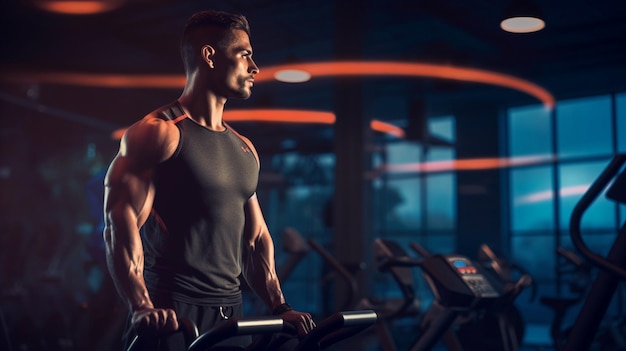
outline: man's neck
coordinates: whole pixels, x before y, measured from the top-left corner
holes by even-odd
[[[185,113],[192,119],[199,124],[211,130],[218,131],[224,131],[225,127],[223,123],[223,113],[225,102],[210,95],[203,98],[195,98],[197,95],[187,95],[183,94],[178,100]]]

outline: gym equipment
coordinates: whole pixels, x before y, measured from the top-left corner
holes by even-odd
[[[486,309],[478,314],[474,313],[470,314],[465,318],[458,318],[455,324],[456,335],[462,345],[470,345],[474,348],[484,351],[517,350],[523,341],[526,327],[523,317],[516,305],[512,302],[497,304]],[[531,277],[529,273],[522,267],[499,256],[487,244],[481,244],[476,262],[498,279],[504,286],[515,283],[516,277],[524,276]],[[530,300],[534,300],[537,292],[537,287],[533,279],[529,279],[531,291]]]
[[[295,327],[283,321],[281,317],[254,317],[234,318],[200,335],[189,347],[187,351],[270,351],[277,350],[286,342],[297,340]],[[308,334],[294,345],[293,351],[312,351],[323,350],[340,341],[355,335],[374,324],[377,319],[376,312],[367,310],[353,311],[338,312],[323,320]],[[229,338],[243,335],[257,335],[250,345],[243,347],[214,345]]]
[[[422,351],[431,350],[440,339],[450,350],[464,350],[452,327],[458,318],[468,314],[508,305],[516,298],[523,289],[531,284],[532,279],[528,275],[524,275],[514,284],[505,284],[498,278],[491,274],[481,265],[476,263],[461,255],[451,255],[431,254],[417,243],[410,244],[424,258],[420,259],[403,256],[399,257],[391,255],[379,257],[379,270],[384,271],[394,267],[420,267],[424,277],[431,289],[435,298],[427,310],[421,321],[419,336],[410,347],[410,351]],[[499,350],[515,350],[516,346],[514,338],[506,338]],[[390,247],[399,246],[395,242],[383,239],[375,239],[380,247]],[[510,335],[503,332],[504,336]]]
[[[188,318],[179,318],[178,322],[179,324],[179,329],[172,333],[182,333],[184,337],[185,347],[189,346],[198,336],[199,333],[196,324]],[[148,334],[140,334],[134,337],[131,343],[127,349],[127,351],[146,351],[146,341],[151,338],[157,337],[159,336],[152,333]]]
[[[395,343],[391,335],[389,324],[400,318],[418,317],[421,313],[419,300],[415,299],[415,291],[413,278],[411,268],[403,267],[394,267],[390,269],[403,295],[401,298],[386,298],[384,299],[372,296],[366,297],[362,297],[358,290],[355,274],[346,267],[317,242],[313,239],[309,239],[309,246],[318,253],[324,260],[341,279],[348,288],[348,292],[347,297],[341,306],[346,309],[358,309],[373,310],[379,316],[374,328],[381,347],[384,351],[396,351]],[[377,247],[375,242],[374,247],[374,251],[385,250],[381,247]]]
[[[307,334],[293,351],[309,351],[324,350],[340,341],[357,334],[375,324],[378,319],[377,313],[371,310],[359,310],[357,311],[350,311],[338,312],[323,320],[308,334]]]
[[[566,336],[570,331],[572,327],[563,329],[563,321],[568,311],[573,307],[582,302],[591,283],[591,266],[584,261],[572,251],[559,247],[555,250],[559,256],[565,259],[565,264],[559,267],[560,273],[568,279],[569,292],[568,296],[542,296],[540,302],[553,310],[554,316],[550,328],[550,332],[554,346],[558,351],[566,340]]]
[[[608,185],[613,182],[606,194],[608,199],[626,205],[626,172],[622,167],[626,162],[626,154],[616,154],[608,165],[583,195],[575,207],[570,218],[570,235],[572,242],[581,255],[594,266],[600,269],[596,278],[593,283],[563,347],[558,346],[561,350],[569,351],[582,350],[587,351],[591,349],[592,344],[611,301],[618,287],[618,283],[626,279],[626,223],[622,225],[615,240],[612,245],[607,256],[603,257],[593,252],[586,244],[582,237],[581,230],[581,221],[584,213]]]
[[[208,351],[237,350],[253,350],[262,349],[270,343],[271,339],[268,335],[282,331],[284,327],[284,323],[281,317],[274,316],[269,316],[265,317],[250,317],[232,318],[197,337],[188,347],[187,351]],[[250,345],[245,347],[229,346],[223,346],[215,345],[225,340],[237,336],[242,336],[244,335],[265,335],[264,337],[255,339]]]

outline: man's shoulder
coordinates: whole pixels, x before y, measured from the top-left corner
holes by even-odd
[[[175,101],[159,107],[153,110],[131,125],[128,129],[132,130],[141,131],[141,133],[158,134],[166,132],[170,129],[175,128],[171,121],[174,121],[179,115],[177,110],[181,111],[181,114],[185,114],[180,107]]]
[[[165,105],[159,107],[155,109],[144,117],[144,119],[149,118],[153,118],[165,120],[174,120],[179,117],[185,114],[180,104],[176,101],[173,101]]]
[[[170,119],[172,107],[176,103],[171,103],[160,107],[147,114],[141,119],[132,124],[127,130],[125,134],[125,142],[133,144],[140,144],[149,145],[153,147],[157,147],[161,145],[168,145],[174,142],[176,143],[179,137],[179,133],[178,129],[174,123],[175,117]]]

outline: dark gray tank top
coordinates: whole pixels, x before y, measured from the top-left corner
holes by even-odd
[[[258,163],[247,144],[230,129],[223,132],[216,132],[203,127],[188,117],[176,121],[181,137],[176,153],[168,160],[157,166],[154,176],[155,196],[152,212],[142,230],[145,258],[144,276],[151,296],[157,300],[170,299],[194,304],[214,306],[241,303],[239,276],[241,272],[242,238],[244,227],[244,204],[255,192],[258,180]],[[164,119],[174,119],[185,114],[178,103],[173,103],[156,112]]]

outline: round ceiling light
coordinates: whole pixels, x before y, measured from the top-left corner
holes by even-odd
[[[284,70],[280,70],[275,73],[274,78],[279,81],[283,82],[294,83],[298,83],[305,82],[310,80],[311,76],[308,72],[304,70],[294,69],[286,69]]]
[[[503,20],[500,25],[502,29],[508,32],[515,33],[529,33],[539,31],[545,27],[545,22],[541,19],[536,17],[524,16],[514,17],[508,18]]]

